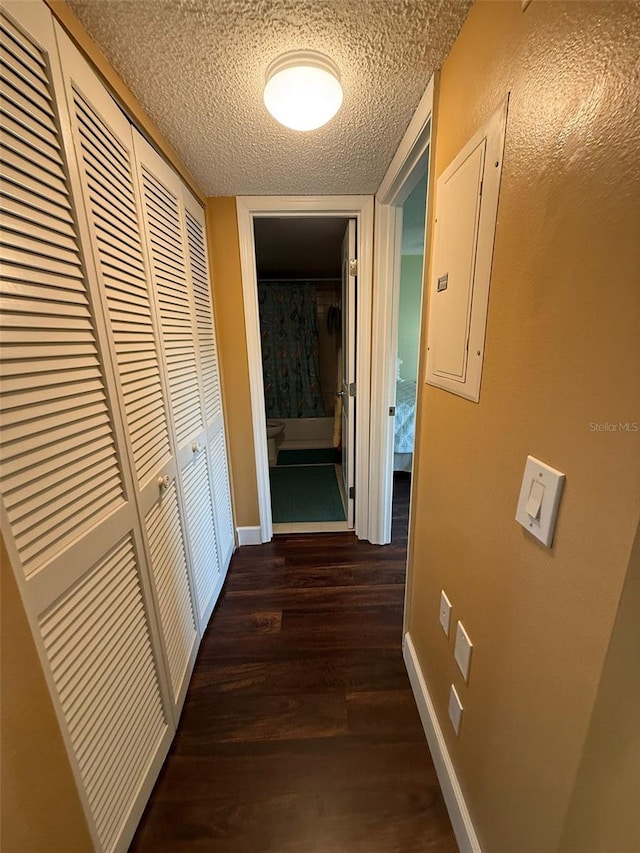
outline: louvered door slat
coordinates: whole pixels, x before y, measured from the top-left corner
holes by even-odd
[[[38,491],[29,499],[12,507],[11,513],[14,535],[21,537],[38,526],[64,503],[75,500],[90,488],[95,478],[101,478],[113,463],[108,445],[93,455],[91,461],[94,466],[94,471],[90,473],[86,471],[87,459],[82,459],[76,464],[74,472],[68,468],[61,470],[50,470],[50,466],[45,466],[42,471],[43,475],[38,484]],[[10,507],[10,493],[7,494],[7,503]],[[46,506],[42,505],[46,499]],[[46,489],[46,495],[42,494]]]
[[[146,393],[146,430],[134,429],[130,434],[138,482],[143,485],[170,455],[170,449],[150,303],[145,285],[145,269],[139,233],[129,153],[103,120],[79,92],[74,91],[75,116],[81,131],[79,135],[85,174],[91,173],[99,179],[99,184],[87,183],[91,217],[105,286],[111,326],[117,359],[121,374],[124,403],[128,422],[132,421],[139,406],[140,382],[144,381]],[[128,340],[133,333],[140,344],[145,339],[144,367],[141,362],[134,373],[130,369]],[[140,285],[133,290],[111,284],[118,268],[125,269],[130,283],[134,278]],[[118,191],[119,207],[114,208],[112,190]],[[122,209],[126,210],[125,220],[121,220]],[[113,226],[120,220],[121,226]]]
[[[185,251],[180,224],[180,212],[177,200],[148,169],[142,166],[142,185],[150,237],[150,252],[159,307],[168,369],[169,387],[173,417],[178,445],[182,445],[203,426],[200,405],[198,379],[191,311],[185,269]],[[176,353],[169,342],[175,342],[189,357],[182,363],[180,370],[172,370]],[[173,258],[171,267],[173,275],[180,288],[176,290],[169,286],[165,274],[167,269],[166,254]],[[171,247],[167,253],[166,246]]]
[[[21,235],[28,228],[30,239],[38,242],[38,251],[50,257],[54,256],[72,263],[80,263],[75,242],[75,235],[72,228],[59,221],[48,224],[38,224],[32,217],[26,221],[24,217],[16,217],[5,208],[0,221],[1,228],[8,232],[13,232],[13,237],[9,237],[9,245],[20,244]]]
[[[55,131],[55,124],[52,118],[50,98],[36,95],[32,89],[26,89],[18,76],[8,73],[3,68],[3,84],[2,93],[3,99],[19,111],[30,114],[33,122],[48,131]],[[48,88],[41,91],[48,93]]]
[[[226,571],[234,549],[234,536],[229,477],[224,433],[221,428],[210,442],[210,448],[213,476],[213,489],[216,513],[216,527],[220,552],[221,569]]]
[[[123,768],[134,775],[139,785],[146,773],[150,748],[160,743],[167,725],[163,712],[141,592],[132,540],[128,537],[98,564],[83,581],[40,618],[41,630],[61,704],[69,721],[69,731],[96,822],[98,834],[105,850],[112,848],[133,796],[131,787],[122,788]],[[87,605],[86,597],[105,597],[117,595],[119,608]],[[92,638],[90,643],[79,643],[77,633],[78,624],[83,624],[86,635]],[[129,665],[122,661],[122,649],[130,649]],[[75,668],[72,677],[66,676],[70,660]],[[73,709],[83,702],[83,714],[74,714]],[[130,749],[135,741],[139,747],[135,750]]]
[[[10,51],[3,42],[0,46],[0,54],[3,64],[22,73],[26,72],[32,75],[32,79],[38,79],[43,67],[41,62],[38,61],[35,56],[25,51],[18,42],[14,40],[8,32],[3,30],[3,35],[8,36],[13,43]]]
[[[58,443],[54,441],[33,456],[33,473],[37,480],[33,491],[26,499],[20,487],[11,487],[14,473],[20,470],[15,456],[2,461],[2,475],[7,485],[4,491],[7,509],[16,523],[21,516],[19,508],[33,506],[34,502],[40,501],[47,510],[50,506],[49,498],[53,493],[45,497],[41,495],[40,484],[44,483],[61,489],[67,487],[73,476],[91,477],[91,470],[87,471],[87,464],[95,460],[97,464],[105,458],[111,459],[112,452],[110,447],[108,425],[101,425],[91,429],[91,460],[79,453],[77,461],[69,465],[62,465],[57,451]],[[84,434],[84,424],[76,425],[76,434],[60,443],[67,445],[77,444],[79,440]],[[12,452],[18,456],[20,444],[28,450],[30,442],[26,441],[11,447]],[[55,484],[56,479],[62,479],[61,483]],[[46,440],[51,441],[47,435]]]
[[[16,159],[15,162],[7,161],[3,163],[3,187],[12,184],[40,200],[41,198],[46,203],[50,203],[56,206],[69,209],[68,197],[65,188],[60,186],[57,182],[53,181],[48,185],[40,180],[35,172],[29,169],[28,164]]]
[[[174,697],[178,697],[196,637],[196,629],[188,586],[186,560],[179,515],[176,489],[174,482],[164,496],[152,508],[145,520],[151,555],[163,630],[166,645]]]
[[[38,421],[37,426],[32,434],[25,435],[20,425],[9,426],[3,429],[6,452],[0,463],[3,479],[21,470],[20,456],[29,452],[33,466],[45,459],[48,466],[55,460],[59,460],[58,464],[64,465],[66,451],[74,445],[78,445],[88,438],[89,453],[94,453],[94,443],[110,448],[110,425],[108,415],[104,407],[97,405],[87,411],[84,407],[72,417],[61,418],[58,414],[51,415]],[[73,466],[66,465],[64,470],[74,470]]]
[[[0,131],[0,139],[6,147],[29,158],[41,168],[64,180],[64,176],[55,160],[55,148],[43,142],[43,134],[37,135],[28,133],[25,128],[7,120]]]
[[[32,359],[30,363],[30,372],[33,374],[40,373],[47,374],[57,370],[63,370],[76,367],[83,368],[92,368],[99,369],[99,363],[97,358],[89,356],[85,357],[53,357],[49,359]],[[20,360],[0,362],[0,376],[6,377],[22,375],[24,372],[24,366]]]
[[[219,572],[218,555],[215,534],[215,522],[206,451],[204,450],[184,469],[182,478],[186,511],[187,525],[195,579],[199,612],[201,618],[207,612]]]
[[[207,425],[222,415],[221,397],[219,385],[217,360],[211,303],[210,286],[204,259],[204,236],[203,229],[194,217],[187,210],[186,218],[191,275],[196,313],[196,325],[200,355],[204,402]]]
[[[37,212],[41,213],[62,221],[71,223],[72,219],[70,211],[68,207],[59,205],[50,199],[46,199],[41,196],[36,197],[33,193],[28,191],[22,184],[18,185],[9,181],[7,175],[3,175],[3,179],[0,185],[0,196],[3,200],[3,204],[7,205],[10,200],[19,204],[24,207],[31,208]]]
[[[85,164],[87,183],[89,187],[96,195],[96,206],[102,206],[99,198],[101,195],[108,196],[110,208],[118,214],[122,215],[125,220],[129,220],[130,215],[129,200],[121,195],[121,189],[112,183],[104,184],[101,180],[101,172],[88,160]]]
[[[211,482],[213,492],[220,570],[225,573],[235,545],[229,480],[216,343],[208,269],[203,212],[190,195],[185,194],[187,240],[189,252],[190,269],[196,313],[196,329],[197,333],[210,460]]]
[[[102,268],[105,281],[109,286],[115,295],[120,291],[125,294],[129,293],[135,295],[141,286],[141,279],[133,272],[127,269],[125,265],[121,263],[116,259],[105,254],[102,261]]]
[[[11,356],[10,345],[16,340],[36,364],[42,340],[50,342],[57,336],[64,342],[67,356],[80,344],[91,351],[95,363],[100,364],[90,305],[82,281],[78,238],[74,231],[70,236],[68,213],[71,207],[64,181],[49,172],[34,166],[30,157],[31,147],[4,147],[2,151],[3,174],[17,179],[23,199],[29,198],[31,209],[37,209],[39,202],[28,191],[61,201],[56,205],[62,212],[62,218],[34,228],[30,221],[5,217],[12,230],[3,229],[3,276],[20,280],[23,268],[31,268],[41,282],[39,299],[33,291],[18,299],[8,286],[4,289],[0,352],[3,359]],[[114,509],[125,500],[113,437],[110,430],[110,464],[104,488],[88,493],[80,489],[20,536],[17,543],[27,575],[34,570],[100,514]],[[3,423],[19,427],[26,435],[35,428],[39,418],[52,406],[62,412],[92,406],[97,398],[106,404],[103,376],[94,374],[93,384],[84,380],[84,367],[71,368],[57,383],[37,369],[31,375],[27,356],[21,383],[10,382],[2,386]],[[44,135],[45,144],[56,162],[54,172],[64,177],[64,166],[45,64],[36,63],[39,73],[38,83],[45,95],[39,98],[11,97],[4,100],[5,111],[12,116],[15,125],[29,128],[32,140]],[[9,519],[14,521],[16,508],[26,503],[34,490],[32,461],[27,454],[6,484]],[[78,453],[78,448],[68,448],[62,459],[63,464],[72,465],[81,460],[86,467],[86,477],[92,477],[92,453]],[[4,41],[5,52],[17,52],[16,64],[22,62],[25,54],[33,59],[33,49],[16,48],[17,39],[27,40],[13,28],[11,38]],[[60,385],[75,388],[73,394],[60,393]],[[11,460],[11,449],[2,446],[2,456]],[[69,306],[68,292],[75,292],[75,306]],[[83,449],[91,451],[91,443]],[[52,136],[57,145],[51,146]]]
[[[25,204],[21,201],[8,196],[1,192],[4,215],[9,214],[16,219],[28,222],[37,227],[43,227],[50,231],[57,230],[69,237],[74,237],[73,223],[69,214],[62,218],[58,215],[54,216],[42,209],[40,205],[36,207]]]

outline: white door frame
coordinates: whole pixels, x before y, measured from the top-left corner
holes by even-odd
[[[369,503],[369,540],[375,544],[388,544],[391,540],[394,418],[389,415],[389,407],[395,405],[396,368],[402,234],[402,206],[428,167],[430,159],[435,78],[432,77],[423,95],[375,196],[374,282],[373,295],[372,337],[376,342],[371,361],[371,411]],[[426,308],[423,289],[422,312]],[[429,173],[428,184],[432,181]]]
[[[253,220],[262,217],[342,217],[357,219],[358,285],[357,301],[356,404],[356,488],[355,531],[359,539],[369,539],[369,467],[371,331],[373,264],[373,223],[374,201],[372,196],[240,196],[236,198],[247,347],[260,522],[261,542],[269,542],[273,534],[270,498],[270,490],[257,287],[257,277]]]

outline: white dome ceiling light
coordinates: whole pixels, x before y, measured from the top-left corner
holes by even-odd
[[[294,51],[282,55],[272,62],[267,69],[264,93],[264,104],[275,119],[285,126],[298,131],[309,131],[320,127],[328,122],[338,111],[342,103],[343,95],[338,68],[333,61],[323,54],[313,51]]]

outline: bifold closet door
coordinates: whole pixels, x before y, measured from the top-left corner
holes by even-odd
[[[180,179],[135,129],[134,143],[143,208],[148,251],[157,308],[160,321],[163,358],[167,379],[172,427],[176,442],[176,453],[180,494],[185,517],[189,559],[194,586],[200,632],[205,629],[223,580],[218,551],[210,461],[211,451],[207,439],[201,382],[202,373],[197,341],[196,315],[189,266],[188,236],[182,199],[183,187]]]
[[[0,351],[2,404],[1,425],[2,530],[54,703],[97,850],[125,849],[173,735],[173,720],[154,612],[124,433],[118,411],[118,397],[94,274],[87,260],[69,178],[69,158],[60,128],[65,108],[52,19],[44,3],[3,2],[0,11],[2,63],[2,238]]]
[[[114,363],[138,504],[160,622],[163,643],[177,715],[182,705],[197,652],[198,638],[187,568],[184,535],[176,484],[176,465],[159,360],[159,335],[154,314],[152,289],[141,234],[142,217],[132,154],[132,126],[63,31],[56,25],[56,30],[78,168],[78,181],[93,252]]]
[[[204,416],[210,461],[214,498],[219,561],[223,574],[227,570],[234,548],[234,538],[227,456],[221,393],[207,254],[206,249],[204,210],[183,185],[183,199],[185,214],[188,254],[196,319],[196,329],[201,369],[201,380],[204,409]]]

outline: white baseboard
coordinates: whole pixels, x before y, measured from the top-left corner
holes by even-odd
[[[404,635],[403,656],[427,740],[458,845],[461,853],[482,853],[480,845],[456,775],[436,713],[423,676],[409,632]]]
[[[245,527],[236,527],[238,542],[238,546],[251,545],[257,545],[262,544],[261,531],[260,526],[245,526]]]

